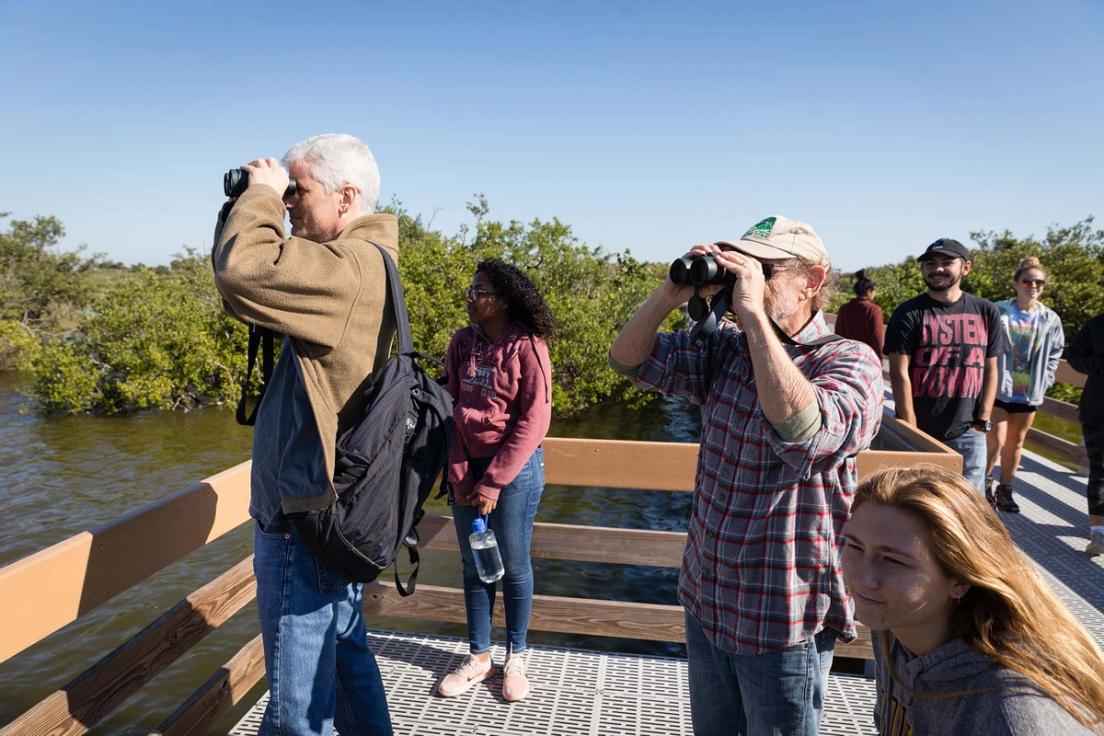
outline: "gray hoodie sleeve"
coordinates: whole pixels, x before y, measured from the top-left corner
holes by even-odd
[[[1092,732],[1081,724],[1049,697],[1035,689],[1025,685],[1010,683],[997,691],[965,698],[959,703],[954,724],[946,733],[963,733],[986,734],[990,736],[1023,736],[1043,734],[1047,736],[1092,736]]]
[[[1065,343],[1064,330],[1060,319],[1055,313],[1051,326],[1050,350],[1046,358],[1046,377],[1044,383],[1044,391],[1054,385],[1056,378],[1056,374],[1063,351],[1064,353]]]

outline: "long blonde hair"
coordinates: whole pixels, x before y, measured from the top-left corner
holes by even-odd
[[[1031,560],[1016,547],[1001,521],[973,487],[962,476],[934,466],[922,465],[882,470],[859,485],[852,511],[869,501],[911,512],[928,530],[934,555],[946,575],[971,586],[951,612],[951,634],[1003,667],[1024,675],[1090,730],[1104,725],[1104,658],[1085,628],[1070,614],[1041,577]],[[886,657],[895,680],[899,682],[891,657]]]

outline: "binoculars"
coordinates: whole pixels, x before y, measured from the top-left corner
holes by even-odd
[[[695,286],[718,285],[730,285],[734,283],[734,278],[732,274],[716,263],[714,253],[708,253],[696,256],[685,256],[673,261],[669,269],[669,276],[672,282],[678,285],[690,284]]]
[[[229,170],[224,175],[223,186],[225,196],[234,199],[240,196],[249,187],[249,176],[248,172],[239,168]],[[297,182],[293,178],[282,196],[287,197],[294,195],[297,190]]]
[[[688,316],[695,322],[690,332],[691,341],[695,342],[705,339],[716,330],[717,325],[727,310],[730,302],[729,289],[722,289],[709,303],[699,292],[697,288],[710,285],[731,285],[735,283],[733,275],[717,263],[713,252],[694,256],[684,256],[672,262],[668,274],[671,281],[677,285],[694,285],[696,294],[687,303]]]
[[[678,285],[690,284],[695,286],[718,285],[730,285],[736,282],[732,274],[716,263],[714,252],[696,256],[685,256],[675,260],[669,268],[669,276],[672,282]],[[765,280],[770,280],[775,269],[774,264],[760,263]]]

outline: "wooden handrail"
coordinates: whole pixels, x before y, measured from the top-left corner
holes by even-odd
[[[85,733],[145,684],[184,654],[209,633],[216,629],[255,597],[256,585],[252,571],[252,555],[187,597],[75,679],[44,699],[0,730],[0,736],[32,733],[74,736]]]
[[[1069,384],[1079,388],[1084,388],[1087,376],[1074,369],[1066,360],[1061,359],[1056,374],[1056,381]]]
[[[151,732],[148,736],[183,736],[187,734],[206,734],[220,717],[238,703],[265,674],[264,655],[261,635],[257,635],[244,646],[221,668],[214,674],[168,717]]]

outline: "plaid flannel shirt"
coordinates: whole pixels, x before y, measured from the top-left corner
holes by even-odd
[[[857,483],[855,455],[869,446],[880,425],[884,395],[882,368],[873,351],[862,343],[842,339],[815,346],[804,344],[831,333],[821,312],[784,348],[814,388],[822,427],[807,441],[786,442],[761,412],[745,334],[727,321],[706,341],[692,344],[686,331],[658,335],[652,353],[634,378],[637,387],[683,397],[701,406],[703,423],[692,510],[679,584],[679,599],[718,649],[739,654],[758,654],[797,645],[826,627],[836,630],[846,642],[856,637],[854,623],[839,564],[842,526],[848,518]]]

